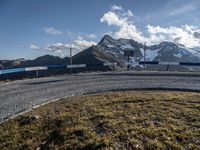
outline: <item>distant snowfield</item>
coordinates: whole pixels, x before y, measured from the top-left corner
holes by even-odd
[[[147,60],[152,61],[158,56],[158,52],[159,52],[161,48],[160,49],[154,50],[150,50],[148,49],[146,53],[146,56]]]
[[[129,44],[125,45],[123,45],[122,44],[121,49],[134,49],[134,47]]]
[[[169,62],[172,61],[176,61],[174,60],[180,61],[199,62],[200,60],[200,48],[188,48],[183,45],[177,44],[178,43],[168,42],[166,41],[156,45],[147,46],[146,55],[146,61],[153,61],[158,60],[162,61],[167,59],[165,59],[167,56]],[[127,63],[127,59],[124,58],[126,57],[122,57],[120,56],[124,55],[124,50],[129,49],[129,50],[133,50],[135,52],[134,56],[135,60],[131,60],[131,62],[136,62],[145,60],[144,59],[144,45],[133,40],[129,39],[114,39],[110,36],[106,35],[101,41],[98,45],[101,49],[107,52],[107,54],[109,50],[114,56],[119,58],[123,60],[125,64]]]
[[[158,48],[160,49],[153,50],[147,49],[146,52],[146,60],[148,61],[152,61],[159,55],[158,52],[163,48]],[[144,50],[142,47],[140,50],[143,56],[144,59]]]

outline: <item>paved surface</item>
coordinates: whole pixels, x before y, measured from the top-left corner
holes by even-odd
[[[8,118],[12,117],[21,112],[27,111],[34,107],[59,98],[68,97],[76,95],[86,94],[91,93],[108,91],[129,90],[147,89],[162,90],[170,90],[191,91],[195,91],[200,92],[200,73],[179,73],[157,72],[120,72],[116,73],[94,73],[71,75],[66,75],[55,77],[32,79],[11,82],[9,83],[0,83],[0,122],[1,122]]]

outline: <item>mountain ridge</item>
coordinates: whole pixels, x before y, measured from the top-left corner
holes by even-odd
[[[84,50],[73,56],[73,63],[76,64],[84,63],[85,64],[92,64],[106,62],[116,62],[120,68],[125,69],[127,63],[127,59],[124,55],[124,50],[128,49],[134,51],[134,56],[131,60],[132,68],[138,68],[142,69],[144,67],[140,65],[138,67],[133,63],[144,60],[144,44],[138,42],[132,39],[126,39],[122,38],[116,39],[111,36],[107,34],[103,36],[103,37],[98,44],[90,47]],[[146,47],[146,61],[156,61],[181,62],[179,61],[186,62],[200,62],[200,48],[193,48],[195,49],[188,48],[183,45],[172,42],[164,41],[159,44],[151,45]],[[33,60],[26,60],[22,58],[14,60],[0,60],[0,69],[3,69],[17,67],[26,67],[44,65],[60,65],[69,63],[69,57],[61,58],[57,56],[48,55],[44,55]]]

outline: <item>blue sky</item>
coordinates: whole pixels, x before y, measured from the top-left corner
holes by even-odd
[[[200,26],[200,1],[198,0],[114,0],[53,0],[0,0],[0,18],[1,22],[0,31],[0,59],[12,59],[21,58],[32,59],[42,55],[48,54],[57,55],[63,57],[68,55],[68,47],[73,46],[76,53],[93,44],[95,44],[107,33],[111,34],[114,38],[130,38],[142,42],[146,42],[149,44],[156,44],[162,41],[174,41],[178,43],[183,44],[191,48],[199,47],[200,41]]]

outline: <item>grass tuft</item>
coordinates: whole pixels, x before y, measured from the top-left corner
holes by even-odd
[[[67,99],[62,99],[59,101],[45,105],[30,112],[8,121],[0,125],[0,150],[21,149],[44,149],[93,150],[102,149],[102,150],[125,149],[170,149],[177,150],[186,149],[191,150],[200,148],[200,94],[196,93],[178,92],[161,92],[157,91],[149,92],[142,91],[140,92],[117,92],[83,96],[79,96]]]

